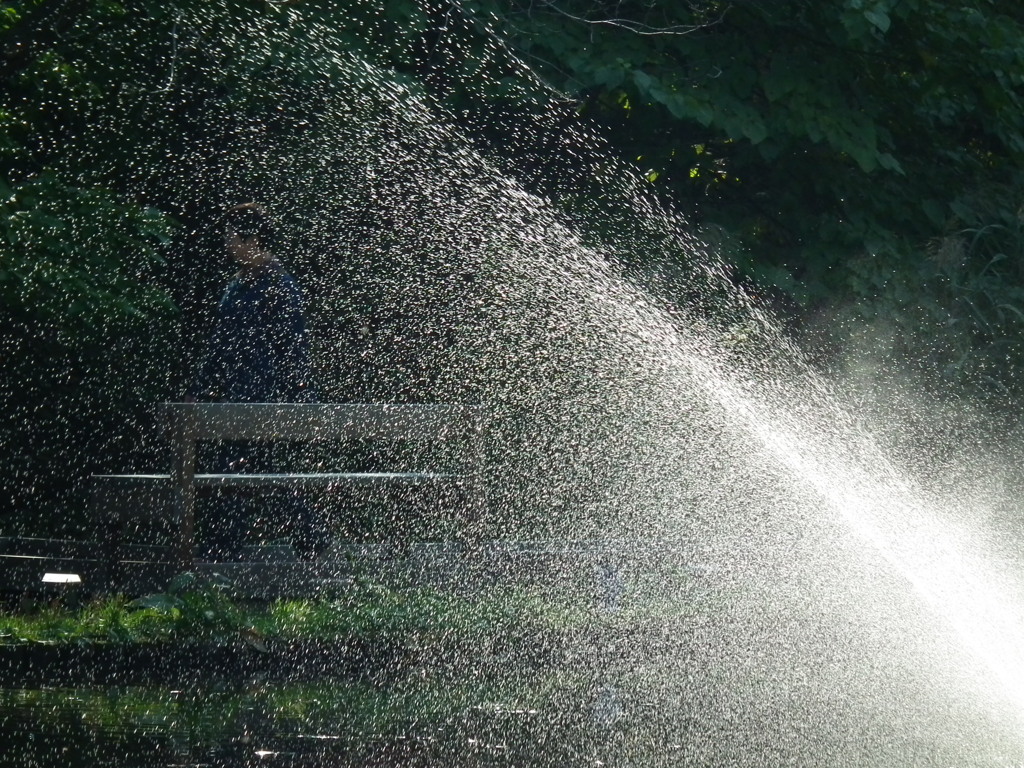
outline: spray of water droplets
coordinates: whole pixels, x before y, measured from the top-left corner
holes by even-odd
[[[915,443],[920,464],[905,472],[873,431],[879,419],[858,418],[841,386],[814,373],[767,313],[731,282],[728,269],[692,235],[685,221],[655,202],[634,170],[610,159],[556,98],[527,117],[480,111],[467,114],[348,45],[338,32],[287,15],[242,15],[217,2],[174,12],[162,75],[154,82],[125,83],[126,112],[100,115],[80,144],[102,148],[128,113],[153,122],[153,135],[125,168],[105,169],[98,154],[97,174],[132,172],[140,193],[155,193],[185,218],[224,203],[256,198],[270,203],[288,235],[287,259],[306,289],[314,351],[326,399],[480,402],[489,408],[489,513],[482,536],[604,543],[617,552],[605,608],[651,605],[677,594],[702,594],[707,606],[684,616],[671,600],[669,629],[615,626],[581,656],[607,677],[594,692],[595,721],[631,764],[640,764],[650,743],[659,759],[694,764],[942,764],[1014,759],[1024,700],[1020,583],[1008,568],[986,552],[970,527],[980,514],[964,501],[936,497],[922,482],[929,446]],[[477,59],[536,95],[539,83],[491,36]],[[459,36],[437,43],[458,92]],[[107,29],[97,44],[115,52],[132,43],[123,30]],[[178,111],[188,114],[187,138],[169,154],[165,130],[180,129]],[[198,313],[205,284],[178,291],[184,309]],[[230,99],[191,84],[219,79],[231,84]],[[663,551],[662,561],[648,573],[644,554]],[[451,25],[471,24],[455,5]]]

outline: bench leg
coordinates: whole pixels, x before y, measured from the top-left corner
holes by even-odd
[[[180,532],[178,547],[179,568],[184,572],[193,568],[195,556],[195,494],[194,477],[196,461],[197,415],[195,404],[178,411],[171,430],[173,456],[172,469],[172,483],[175,500],[174,509]]]

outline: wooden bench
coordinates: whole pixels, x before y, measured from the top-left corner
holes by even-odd
[[[194,566],[197,494],[205,489],[244,488],[309,488],[332,489],[342,487],[382,488],[451,485],[460,491],[472,525],[479,525],[486,510],[484,424],[484,410],[479,406],[440,404],[287,404],[165,403],[158,406],[158,417],[170,449],[170,472],[166,475],[94,475],[92,503],[106,534],[108,551],[116,551],[124,524],[138,516],[169,516],[177,531],[177,565],[184,570]],[[251,474],[205,474],[197,472],[197,445],[201,442],[237,441],[302,442],[345,440],[440,442],[461,441],[464,445],[464,472],[346,472]]]

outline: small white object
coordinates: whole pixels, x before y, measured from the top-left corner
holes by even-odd
[[[42,580],[43,583],[67,584],[80,584],[82,581],[78,574],[44,573]]]

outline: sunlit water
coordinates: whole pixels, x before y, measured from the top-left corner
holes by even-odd
[[[934,493],[920,471],[904,471],[839,395],[840,385],[820,379],[679,218],[654,203],[633,171],[601,156],[599,142],[541,113],[529,126],[493,124],[492,134],[509,127],[508,145],[473,143],[450,115],[387,73],[339,48],[330,29],[315,29],[298,42],[281,22],[216,26],[220,6],[193,16],[180,11],[176,28],[192,30],[221,54],[226,77],[247,78],[289,46],[302,54],[287,65],[317,75],[309,93],[278,93],[287,106],[319,105],[301,132],[233,119],[230,145],[212,164],[199,144],[175,162],[190,166],[189,182],[164,191],[182,210],[250,196],[274,201],[292,239],[291,264],[304,283],[326,397],[484,402],[491,409],[490,510],[484,536],[617,541],[622,591],[614,603],[636,622],[604,625],[568,664],[588,682],[567,687],[557,674],[546,683],[559,703],[547,711],[575,711],[571,737],[527,729],[518,763],[559,764],[566,743],[581,765],[600,760],[619,765],[1017,765],[1024,759],[1024,677],[1020,585],[1010,560],[993,558],[975,524],[985,517],[967,501]],[[459,760],[511,764],[505,732],[488,752],[471,728],[456,736]],[[654,578],[633,554],[668,541],[688,579]],[[711,599],[699,610],[642,620],[643,608],[689,589]],[[294,730],[372,746],[375,739],[335,721],[318,729],[296,713]],[[196,748],[195,729],[171,715],[159,715],[165,738]],[[140,718],[109,733],[146,732],[138,709],[107,697],[112,717]],[[451,701],[444,727],[486,701]],[[392,739],[421,738],[419,727],[400,719]],[[82,693],[51,700],[54,713],[73,710]],[[241,707],[265,708],[269,692],[256,688]],[[144,155],[139,160],[142,189],[158,176]],[[498,709],[533,711],[538,707],[514,695]],[[225,119],[223,105],[196,116],[214,126]],[[33,723],[46,706],[24,693]],[[546,163],[571,176],[545,184]],[[531,141],[560,157],[546,160],[528,152]],[[241,725],[234,721],[219,735],[236,744]],[[354,344],[368,367],[352,368]],[[254,94],[275,87],[253,77]],[[19,694],[8,693],[3,706],[13,712]],[[105,45],[131,44],[129,33]]]

